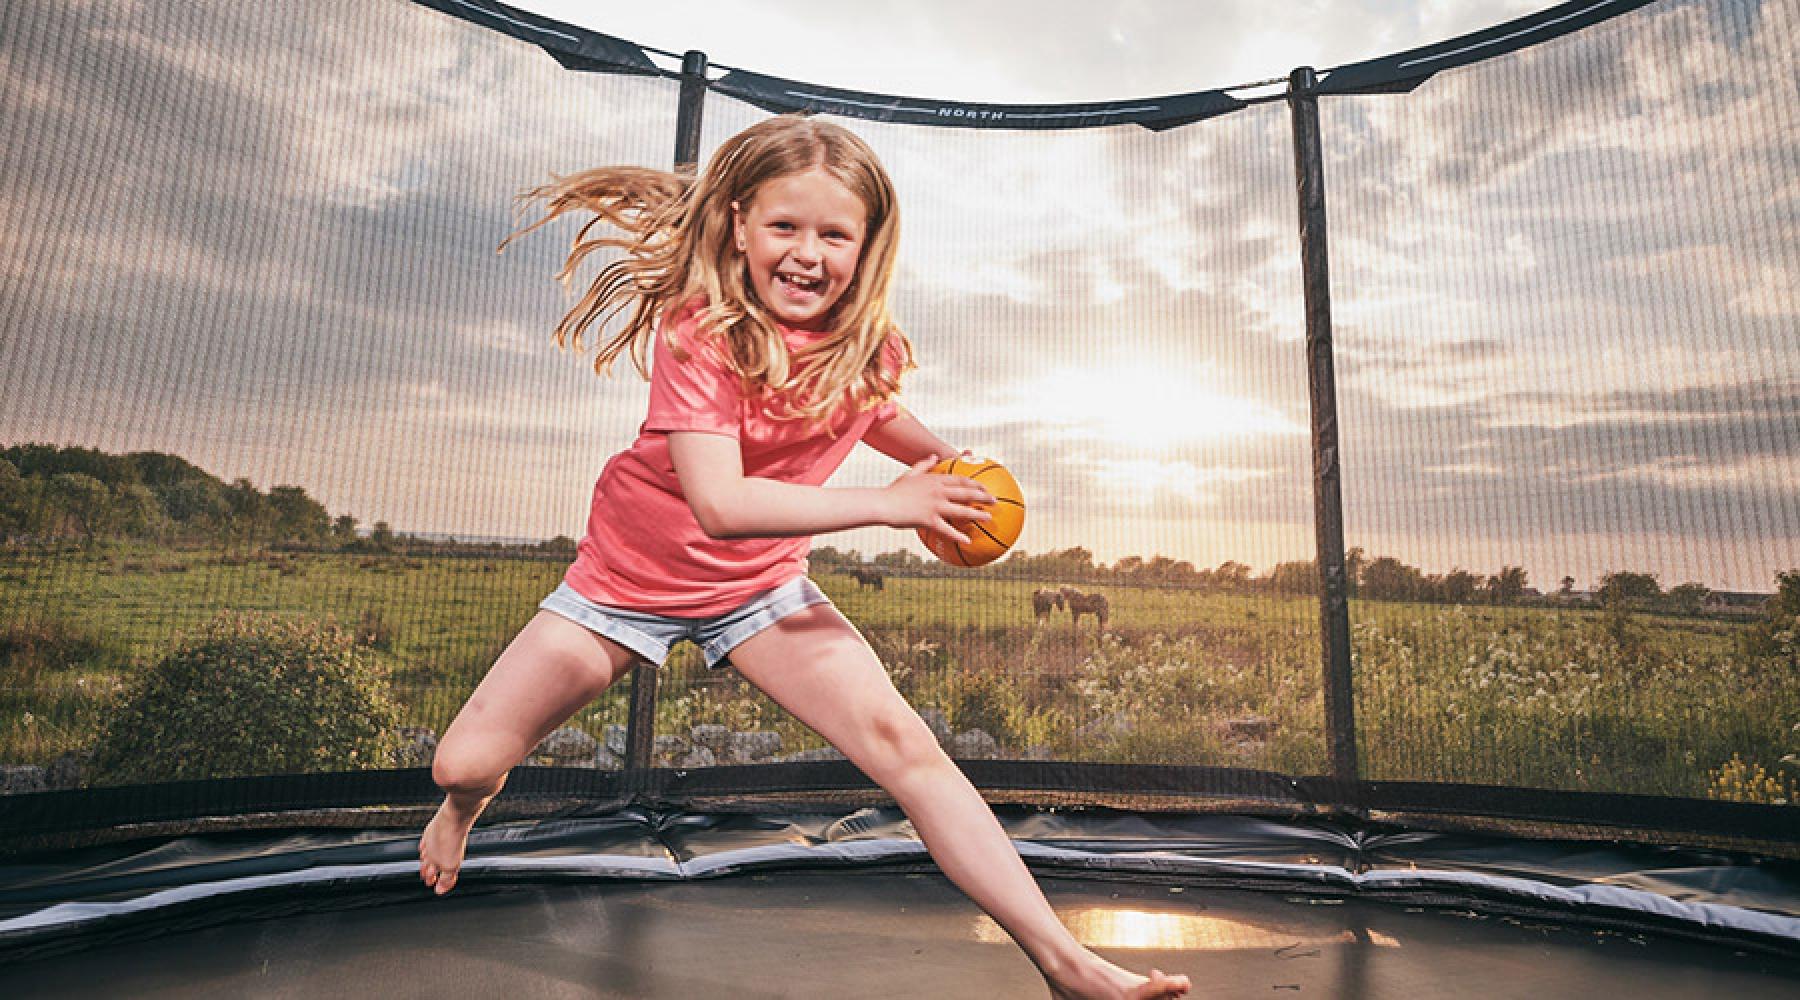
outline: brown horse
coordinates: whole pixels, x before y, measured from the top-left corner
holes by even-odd
[[[1064,608],[1064,597],[1060,590],[1041,588],[1033,591],[1030,599],[1036,622],[1041,625],[1047,624],[1053,610],[1060,610]]]
[[[870,567],[852,567],[846,572],[859,583],[859,588],[866,586],[878,590],[884,590],[884,578],[880,570]]]
[[[1089,594],[1066,586],[1059,591],[1071,615],[1074,624],[1078,629],[1080,619],[1083,614],[1093,615],[1097,621],[1099,630],[1103,632],[1106,628],[1110,617],[1109,603],[1104,594],[1098,593]]]

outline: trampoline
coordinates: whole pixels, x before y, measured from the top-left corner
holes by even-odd
[[[508,195],[554,171],[614,161],[687,165],[767,113],[827,114],[871,139],[911,206],[900,285],[975,285],[962,302],[903,292],[896,313],[926,348],[917,387],[955,429],[1005,444],[1032,511],[1019,559],[959,575],[863,536],[820,538],[812,569],[990,804],[1075,937],[1117,964],[1189,975],[1195,996],[1792,996],[1800,987],[1800,568],[1800,371],[1794,364],[1793,0],[1580,0],[1414,51],[1230,88],[1043,107],[863,93],[662,52],[487,0],[393,0],[312,8],[10,5],[0,15],[7,266],[0,283],[0,987],[7,996],[519,995],[601,997],[1037,997],[1043,982],[1009,937],[943,877],[892,800],[727,672],[704,672],[688,651],[631,677],[538,746],[476,825],[458,887],[437,899],[418,882],[417,837],[442,798],[429,769],[436,734],[566,562],[569,539],[481,536],[472,523],[568,523],[551,498],[579,497],[599,440],[623,443],[639,415],[641,386],[543,366],[533,321],[558,307],[533,285],[561,256],[549,240],[492,262]],[[336,651],[330,712],[259,688],[296,728],[257,730],[269,710],[190,715],[207,687],[139,716],[133,678],[230,659],[194,639],[218,613],[229,649],[268,615],[332,619],[291,641]],[[1141,349],[1106,410],[1078,405],[1105,368],[1086,330]],[[1157,442],[1120,427],[1136,395],[1188,422]],[[1036,590],[1103,591],[1112,619],[1042,611]],[[995,388],[967,401],[932,367],[934,354]],[[327,516],[326,506],[425,527],[414,533]],[[116,240],[85,231],[86,209],[116,221]],[[114,327],[131,330],[115,357],[91,350]],[[1141,495],[1107,499],[1094,482],[1139,482]],[[387,350],[424,337],[442,358]]]

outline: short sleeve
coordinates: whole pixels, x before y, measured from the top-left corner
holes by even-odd
[[[880,348],[880,364],[883,372],[895,377],[900,373],[904,360],[904,351],[900,334],[890,333]],[[899,412],[899,403],[891,397],[874,407],[870,426],[876,426],[893,419]]]
[[[702,342],[696,338],[697,313],[691,310],[673,320],[673,335],[686,358],[679,358],[671,348],[664,330],[654,335],[650,397],[645,431],[701,431],[739,437],[741,422],[741,390],[738,378],[725,364],[718,352],[721,344],[715,339]]]

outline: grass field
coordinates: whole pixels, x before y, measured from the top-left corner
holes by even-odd
[[[1578,611],[1355,602],[1351,605],[1359,751],[1364,776],[1792,802],[1800,735],[1800,677],[1736,658],[1736,623]],[[1087,618],[1078,632],[1064,613],[1038,628],[1029,609],[1033,583],[983,577],[890,579],[880,592],[827,572],[816,578],[868,638],[913,706],[943,710],[956,729],[980,728],[999,740],[1002,755],[1117,762],[1232,765],[1306,774],[1325,770],[1316,601],[1106,586],[1114,618],[1103,636]],[[331,618],[369,633],[409,723],[442,731],[491,662],[562,575],[562,561],[294,554],[248,558],[221,552],[120,548],[95,554],[0,561],[0,763],[39,763],[91,741],[120,683],[224,609]],[[706,673],[689,647],[668,664],[658,708],[658,733],[705,723],[781,731],[787,752],[823,743],[730,672]],[[578,714],[572,723],[594,734],[626,717],[623,684]]]

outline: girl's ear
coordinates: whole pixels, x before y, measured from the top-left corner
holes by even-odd
[[[735,243],[737,250],[741,252],[747,248],[747,239],[746,228],[739,202],[734,199],[730,204],[732,215]]]

